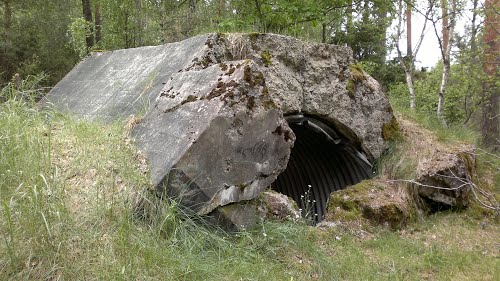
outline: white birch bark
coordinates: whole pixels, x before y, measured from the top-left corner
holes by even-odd
[[[407,50],[407,55],[405,60],[400,49],[400,44],[399,42],[402,37],[403,31],[402,32],[403,16],[403,1],[399,0],[397,34],[395,39],[396,43],[396,49],[398,54],[398,58],[400,63],[404,70],[408,89],[410,100],[410,108],[414,110],[416,106],[416,96],[413,83],[413,74],[415,59],[419,51],[421,45],[425,36],[425,32],[427,25],[427,20],[433,9],[433,4],[429,3],[428,9],[424,15],[425,20],[421,30],[417,44],[414,50]]]
[[[443,18],[448,16],[448,27],[443,28],[442,40],[439,40],[441,50],[443,65],[443,69],[441,79],[441,83],[440,88],[438,94],[438,99],[437,116],[440,121],[446,126],[446,121],[443,114],[445,98],[446,90],[450,72],[451,48],[453,40],[453,36],[455,24],[456,16],[456,0],[450,0],[451,8],[445,7],[443,9]],[[444,28],[448,28],[448,32],[444,33]],[[437,36],[437,30],[434,24],[434,28]],[[443,44],[442,42],[447,42],[447,44]],[[446,3],[445,0],[441,2]],[[445,38],[446,35],[449,38]]]
[[[415,109],[415,105],[416,101],[415,92],[413,82],[413,76],[411,72],[410,71],[406,71],[406,68],[405,71],[406,81],[407,83],[409,92],[410,100],[410,107],[411,109]]]

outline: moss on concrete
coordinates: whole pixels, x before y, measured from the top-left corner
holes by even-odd
[[[353,64],[349,66],[351,76],[351,80],[352,80],[357,83],[358,82],[360,82],[366,79],[365,73],[364,72],[362,68],[359,64]]]
[[[345,222],[352,221],[367,221],[373,224],[378,224],[387,225],[393,229],[397,229],[403,226],[414,217],[415,212],[413,207],[409,201],[405,197],[406,195],[398,191],[398,189],[391,186],[385,186],[383,182],[375,180],[366,180],[340,191],[333,192],[330,197],[327,208],[328,210],[325,220],[330,221],[341,221]]]
[[[264,51],[262,52],[261,53],[261,57],[263,64],[267,67],[271,65],[272,65],[272,56],[268,51]]]
[[[347,84],[346,88],[347,86],[348,95],[352,98],[356,97],[355,96],[356,87],[356,83],[351,80],[348,80]]]
[[[354,99],[357,86],[357,84],[361,82],[366,79],[366,76],[364,72],[359,64],[353,64],[349,66],[350,74],[350,76],[346,86],[347,88],[348,94],[352,99],[353,97]]]
[[[263,33],[255,32],[249,32],[251,33],[247,33],[249,38],[249,39],[253,40],[257,40],[259,37],[263,35]]]
[[[396,140],[401,138],[401,132],[399,124],[394,116],[393,116],[390,122],[386,123],[382,126],[382,135],[383,139],[387,141],[390,140]]]

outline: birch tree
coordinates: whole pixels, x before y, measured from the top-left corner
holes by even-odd
[[[437,26],[438,20],[434,20],[432,21],[435,33],[437,37],[440,48],[443,65],[443,69],[441,77],[441,82],[438,95],[437,118],[446,126],[446,121],[443,115],[444,104],[447,84],[449,79],[451,59],[451,49],[453,42],[453,35],[456,22],[457,12],[457,0],[447,0],[441,0],[441,23],[442,31],[440,37]]]
[[[415,48],[412,48],[411,18],[413,5],[410,1],[406,2],[399,0],[397,16],[398,23],[397,24],[397,31],[395,41],[398,58],[398,60],[402,67],[405,73],[405,76],[410,98],[410,108],[414,110],[416,102],[415,91],[413,83],[413,75],[415,63],[415,59],[418,53],[424,38],[427,25],[427,20],[433,9],[435,0],[430,0],[424,15],[424,23],[420,32]],[[407,26],[406,30],[407,44],[406,56],[401,52],[400,42],[403,37],[404,32],[403,27],[405,20]],[[404,4],[405,2],[406,6],[405,14],[403,12]]]

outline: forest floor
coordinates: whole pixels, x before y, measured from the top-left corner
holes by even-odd
[[[325,227],[312,227],[304,223],[265,221],[253,229],[230,234],[204,223],[202,219],[187,219],[175,202],[158,203],[157,214],[147,222],[134,216],[134,204],[143,196],[150,185],[144,163],[128,140],[122,123],[102,125],[51,112],[41,112],[20,102],[8,101],[0,105],[0,233],[0,280],[238,280],[500,280],[500,223],[494,213],[484,209],[474,200],[466,210],[437,212],[430,215],[421,215],[401,230],[392,230],[386,227],[355,223],[338,223]],[[498,156],[481,153],[478,157],[479,185],[499,197]],[[436,138],[444,143],[456,141],[454,133],[444,133],[439,131]]]

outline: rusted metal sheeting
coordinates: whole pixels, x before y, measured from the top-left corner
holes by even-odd
[[[365,156],[335,132],[335,130],[316,119],[299,115],[286,117],[290,126],[296,135],[296,139],[287,168],[278,178],[273,185],[274,189],[293,198],[302,210],[303,214],[317,222],[321,221],[326,211],[326,206],[330,193],[357,183],[371,176],[372,172],[372,166]]]

